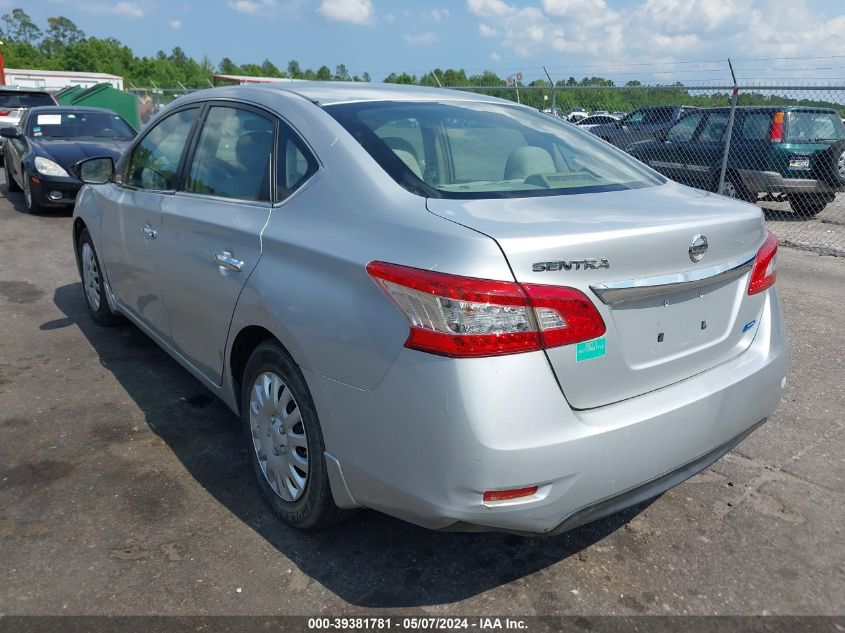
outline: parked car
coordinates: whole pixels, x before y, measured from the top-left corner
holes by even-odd
[[[80,162],[79,172],[89,183],[77,197],[72,236],[87,305],[94,322],[106,325],[125,315],[240,416],[255,478],[278,516],[300,529],[326,526],[356,507],[372,508],[430,528],[558,533],[659,494],[713,463],[767,418],[779,401],[788,365],[786,337],[775,289],[777,241],[766,231],[758,208],[676,184],[589,134],[528,107],[482,95],[413,86],[301,82],[211,89],[183,96],[140,134],[115,167],[108,157]]]
[[[566,117],[569,122],[576,123],[582,119],[587,117],[591,113],[581,108],[573,108]]]
[[[618,121],[594,127],[590,131],[604,140],[624,149],[636,142],[655,138],[660,136],[684,115],[695,108],[687,106],[656,106],[638,109]]]
[[[106,109],[56,106],[31,108],[22,118],[18,127],[0,128],[0,136],[6,140],[3,150],[5,174],[8,191],[15,192],[23,190],[26,210],[35,211],[49,207],[72,206],[82,184],[75,172],[75,165],[85,158],[107,156],[116,160],[134,137],[136,132],[122,117]]]
[[[724,189],[725,195],[753,202],[761,195],[786,197],[795,212],[811,217],[819,213],[833,200],[836,193],[845,191],[845,126],[833,109],[791,106],[737,107],[731,139]],[[632,145],[628,150],[631,154],[672,179],[703,189],[717,191],[730,115],[729,107],[693,111],[686,115],[661,138]]]
[[[18,125],[23,115],[30,107],[57,105],[55,98],[49,93],[42,90],[22,88],[14,86],[0,86],[0,128]],[[5,139],[0,136],[0,152],[2,150]]]
[[[576,125],[586,130],[589,130],[598,125],[612,124],[619,120],[615,117],[609,114],[601,115],[593,114],[577,122]]]

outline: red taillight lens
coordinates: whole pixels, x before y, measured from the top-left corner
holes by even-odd
[[[783,138],[784,118],[784,112],[777,112],[773,115],[770,133],[770,141],[778,143],[782,142]]]
[[[529,487],[509,490],[487,491],[483,493],[483,501],[486,503],[500,501],[506,501],[531,496],[537,493],[538,489],[537,485]]]
[[[595,338],[605,332],[605,325],[594,305],[578,290],[556,286],[530,285],[465,277],[380,262],[371,262],[366,269],[376,283],[403,313],[410,323],[410,332],[405,347],[452,357],[478,357],[508,354],[559,346]]]
[[[765,241],[758,251],[755,260],[752,270],[748,290],[748,295],[754,295],[767,289],[775,283],[777,275],[776,260],[778,245],[777,239],[771,232],[767,232],[767,236]]]
[[[11,111],[9,110],[0,110],[0,116],[4,116],[3,117],[7,116],[11,114]]]

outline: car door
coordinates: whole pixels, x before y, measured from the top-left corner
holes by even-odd
[[[726,133],[729,121],[729,111],[718,110],[709,112],[688,146],[686,157],[686,182],[692,186],[707,190],[714,190],[721,166]]]
[[[174,346],[197,370],[216,384],[221,384],[224,351],[231,318],[239,295],[261,254],[261,232],[269,218],[271,207],[271,174],[278,120],[272,115],[260,109],[238,104],[210,102],[207,108],[186,164],[184,184],[176,195],[177,203],[164,209],[159,241],[161,248],[158,280],[170,324]]]
[[[163,300],[157,285],[157,277],[162,250],[158,239],[163,211],[177,204],[175,195],[190,140],[201,111],[201,105],[194,105],[175,111],[149,128],[122,160],[113,183],[97,188],[102,210],[100,253],[110,286],[122,310],[163,340],[169,340],[170,332]]]

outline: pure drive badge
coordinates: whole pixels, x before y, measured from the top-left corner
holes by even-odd
[[[537,262],[532,265],[532,272],[583,270],[609,269],[610,265],[608,259],[599,259],[563,260],[555,261]]]

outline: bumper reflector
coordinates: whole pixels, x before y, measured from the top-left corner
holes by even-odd
[[[507,501],[530,496],[536,494],[538,490],[538,486],[533,486],[522,488],[509,490],[487,491],[483,493],[483,499],[484,503],[502,501]]]

